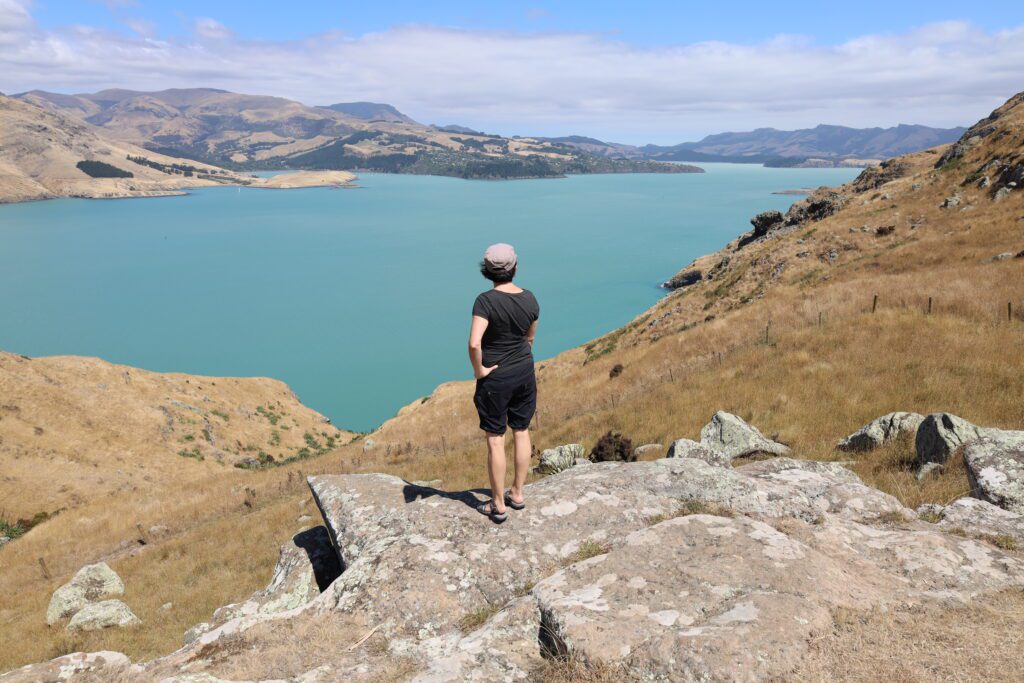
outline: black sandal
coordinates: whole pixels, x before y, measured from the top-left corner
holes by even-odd
[[[498,512],[495,507],[493,499],[479,504],[476,508],[477,511],[490,518],[493,523],[500,524],[504,522],[509,518],[507,512]]]
[[[525,509],[526,505],[525,500],[522,502],[517,502],[512,499],[510,495],[510,489],[507,489],[504,494],[504,501],[506,506],[518,511]]]

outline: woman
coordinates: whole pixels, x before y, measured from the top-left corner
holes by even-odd
[[[531,455],[531,443],[528,429],[536,408],[536,383],[532,350],[539,314],[539,305],[533,294],[513,283],[517,267],[517,257],[512,245],[500,243],[487,248],[481,266],[481,274],[494,283],[492,289],[479,295],[474,303],[469,341],[469,356],[477,382],[474,400],[488,447],[488,468],[492,498],[478,507],[478,511],[500,524],[507,519],[507,507],[517,510],[525,509],[524,486]],[[507,426],[512,428],[514,441],[514,478],[512,488],[504,490],[506,468],[505,449],[505,434]]]

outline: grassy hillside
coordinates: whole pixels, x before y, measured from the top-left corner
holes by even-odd
[[[718,408],[734,412],[793,447],[795,457],[848,461],[861,477],[913,506],[923,502],[948,502],[968,491],[963,469],[954,464],[938,477],[918,482],[911,472],[912,444],[902,443],[860,457],[834,451],[835,442],[874,417],[893,410],[950,411],[982,425],[1024,429],[1024,255],[1024,162],[1024,96],[1018,96],[953,146],[915,154],[867,171],[851,184],[807,197],[761,236],[741,239],[681,270],[693,284],[677,289],[625,327],[539,365],[539,412],[533,428],[538,449],[578,440],[589,448],[609,428],[624,432],[637,444],[694,436]],[[0,550],[0,570],[7,581],[7,603],[0,609],[1,669],[75,650],[115,649],[142,658],[176,648],[185,629],[208,616],[216,606],[242,598],[267,581],[280,544],[301,528],[317,524],[300,476],[317,472],[387,471],[411,479],[441,479],[449,491],[481,486],[485,481],[483,447],[471,402],[471,383],[446,383],[374,431],[316,458],[264,470],[245,471],[182,459],[180,472],[198,473],[184,486],[82,490],[75,504]],[[106,557],[128,586],[126,601],[145,622],[142,629],[69,637],[41,625],[50,592],[82,564]],[[5,449],[16,445],[24,462],[48,463],[55,457],[27,431],[11,432],[7,416],[0,423]],[[140,544],[135,521],[145,529],[165,526]],[[110,469],[140,467],[137,455]],[[83,369],[83,387],[98,383]],[[23,390],[4,390],[5,403]],[[71,484],[51,477],[50,488]],[[255,403],[248,393],[233,400]]]

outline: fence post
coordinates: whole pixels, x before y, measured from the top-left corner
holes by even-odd
[[[41,568],[44,579],[49,580],[53,579],[49,571],[43,558],[39,556],[38,561]]]
[[[1007,303],[1007,316],[1008,322],[1012,322],[1012,301]]]
[[[441,438],[442,444],[443,455],[446,456],[447,452],[446,439],[445,435],[442,434]]]
[[[876,310],[878,301],[878,293],[874,294],[872,308],[872,313],[874,314]]]
[[[669,370],[670,382],[674,383],[674,376],[673,371],[671,367],[669,367]]]
[[[818,326],[821,327],[822,325],[822,313],[820,310],[818,313]]]
[[[932,312],[932,306],[933,300],[931,296],[929,296],[928,301],[928,307],[927,312],[929,316]]]
[[[765,330],[765,344],[768,345],[769,343],[769,335],[771,323],[771,322],[770,318],[767,322]]]

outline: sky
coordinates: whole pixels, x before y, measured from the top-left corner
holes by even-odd
[[[115,87],[149,91],[173,87],[216,87],[244,93],[278,95],[313,105],[362,100],[388,102],[423,123],[458,124],[505,135],[587,135],[620,142],[670,144],[718,132],[769,127],[792,129],[824,123],[862,127],[916,123],[943,127],[971,124],[1024,87],[1024,3],[1020,2],[809,2],[543,2],[528,3],[291,1],[0,0],[0,92],[13,93],[34,89],[71,93]]]

